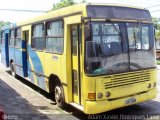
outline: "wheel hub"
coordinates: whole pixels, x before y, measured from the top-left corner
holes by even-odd
[[[15,74],[13,65],[11,65],[11,75],[14,76]]]
[[[55,97],[58,102],[61,100],[61,92],[62,94],[60,87],[56,86],[55,91]]]

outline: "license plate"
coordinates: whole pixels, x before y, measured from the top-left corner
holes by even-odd
[[[136,102],[136,98],[130,98],[126,100],[125,99],[125,104],[131,104]]]

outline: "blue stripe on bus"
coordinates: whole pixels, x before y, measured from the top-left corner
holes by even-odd
[[[15,51],[14,47],[9,47],[9,60],[11,60],[15,61],[15,56],[14,51]]]
[[[32,83],[35,84],[34,81],[34,77],[33,72],[29,71],[28,74],[28,76]],[[29,64],[30,64],[30,63],[29,62]]]
[[[5,48],[6,60],[6,66],[9,67],[9,54],[8,41],[9,34],[7,30],[7,33],[5,33]]]
[[[38,73],[44,74],[41,62],[36,52],[31,50],[29,50],[29,55],[31,59],[34,66],[34,70],[40,72]]]
[[[32,83],[34,83],[34,76],[33,72],[29,71],[30,70],[32,70],[39,73],[44,74],[43,67],[40,60],[38,55],[37,55],[36,51],[31,51],[33,50],[28,49],[29,55],[34,68],[32,69],[31,69],[31,65],[29,64],[32,64],[28,61],[27,60],[27,51],[23,51],[23,49],[27,46],[23,45],[26,44],[22,42],[22,51],[16,48],[14,48],[15,52],[15,63],[19,65],[23,66],[23,67],[22,71],[18,71],[20,70],[18,66],[17,68],[16,66],[17,74],[23,77],[27,77],[28,76],[31,80]],[[38,86],[43,89],[46,90],[46,86],[45,79],[43,76],[36,76],[37,80]],[[23,71],[23,75],[22,73]]]
[[[23,64],[23,69],[24,77],[27,77],[28,75],[27,62],[27,51],[24,51],[25,48],[26,50],[26,44],[25,40],[22,40],[22,56],[23,62],[22,60]]]
[[[31,49],[30,45],[28,49],[29,51],[28,50],[29,54],[29,55],[31,59],[34,69],[34,71],[40,73],[44,75],[43,67],[40,60],[38,55],[37,55],[36,51],[32,50],[29,49]],[[46,90],[46,85],[45,80],[43,76],[36,76],[38,84],[39,87],[45,90]]]

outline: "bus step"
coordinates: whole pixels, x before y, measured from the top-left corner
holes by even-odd
[[[77,108],[82,111],[84,111],[84,107],[76,103],[72,103],[74,102],[70,103],[70,105],[71,105],[76,108]]]
[[[25,77],[23,78],[29,81],[30,81],[32,80],[27,77]]]

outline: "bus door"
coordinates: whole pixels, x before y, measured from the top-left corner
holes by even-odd
[[[78,103],[76,104],[81,104],[81,86],[80,71],[80,61],[81,45],[81,25],[71,25],[71,52],[72,52],[71,56],[72,64],[71,63],[72,67],[72,88],[73,102]]]
[[[29,30],[25,30],[27,31],[23,31],[23,36],[22,47],[23,55],[22,53],[23,57],[23,67],[24,77],[27,77],[28,75],[28,58],[29,60],[28,55],[28,51],[27,46],[28,48],[27,44],[28,46],[29,36]]]

